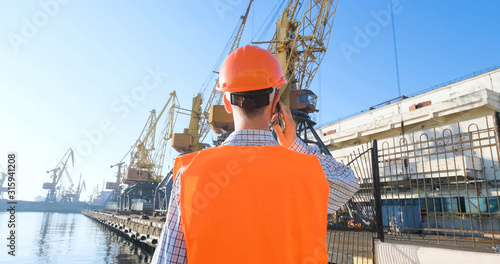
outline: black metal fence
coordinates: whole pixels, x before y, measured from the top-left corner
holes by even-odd
[[[373,239],[381,239],[383,242],[384,236],[381,215],[380,183],[379,176],[377,142],[375,139],[370,148],[366,149],[361,148],[351,155],[348,159],[348,165],[355,173],[360,183],[360,189],[346,205],[334,214],[329,216],[328,222],[329,226],[327,234],[327,246],[329,257],[329,263],[347,263],[364,264],[373,263],[374,254],[373,245]]]
[[[373,239],[384,241],[410,241],[421,244],[439,244],[492,252],[492,248],[500,244],[500,185],[498,116],[493,120],[490,116],[473,123],[457,123],[388,139],[370,142],[366,147],[358,149],[346,159],[358,178],[361,188],[347,204],[333,215],[329,216],[329,229],[327,235],[329,258],[330,263],[373,263]]]
[[[499,190],[500,177],[498,143],[498,132],[488,117],[475,123],[465,124],[457,123],[443,129],[434,128],[427,131],[385,141],[380,144],[379,157],[383,225],[389,239],[408,240],[489,249],[500,243],[500,231]]]

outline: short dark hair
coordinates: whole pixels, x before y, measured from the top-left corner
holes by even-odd
[[[269,96],[275,88],[272,87],[259,90],[243,92],[231,93],[231,104],[238,106],[242,109],[244,116],[250,119],[263,114],[265,106],[269,105]],[[241,103],[247,100],[254,102],[250,104],[250,108]]]

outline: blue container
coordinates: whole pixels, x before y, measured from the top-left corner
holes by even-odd
[[[408,200],[402,200],[396,204],[388,202],[382,205],[382,212],[383,224],[385,228],[390,230],[398,232],[415,234],[416,233],[420,233],[421,224],[420,217],[420,210],[418,204],[415,205],[414,199],[410,199]],[[394,205],[387,205],[392,204]]]
[[[441,199],[443,206],[443,212],[449,212],[456,213],[460,212],[460,210],[458,200],[459,202],[458,197],[452,197],[451,199],[449,198],[441,198]]]
[[[427,212],[443,212],[441,198],[437,198],[429,197],[427,198],[420,198],[420,206]]]
[[[488,213],[489,209],[487,201],[488,200],[484,197],[480,197],[476,198],[465,198],[465,202],[466,212],[469,213]]]

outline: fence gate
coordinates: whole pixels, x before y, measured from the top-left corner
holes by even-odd
[[[384,237],[381,211],[380,213],[381,204],[378,153],[376,140],[374,140],[371,147],[367,149],[362,148],[351,154],[348,159],[348,165],[354,172],[360,183],[360,190],[342,208],[332,215],[328,215],[327,247],[329,258],[329,263],[342,264],[369,264],[373,263],[374,255],[374,240],[379,238],[382,242]]]

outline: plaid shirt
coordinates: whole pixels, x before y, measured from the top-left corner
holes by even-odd
[[[182,172],[182,167],[178,173],[172,188],[172,193],[170,200],[166,223],[164,227],[151,263],[167,264],[174,263],[187,263],[187,255],[185,242],[182,227],[180,207],[180,175]],[[316,155],[317,156],[327,178],[330,186],[328,213],[332,213],[336,211],[350,199],[359,188],[359,184],[352,170],[348,167],[336,161],[332,156],[322,155],[316,146],[310,148],[298,138],[289,149],[300,153]],[[233,132],[224,142],[223,145],[244,146],[273,146],[278,144],[270,132],[261,130],[241,130]]]

